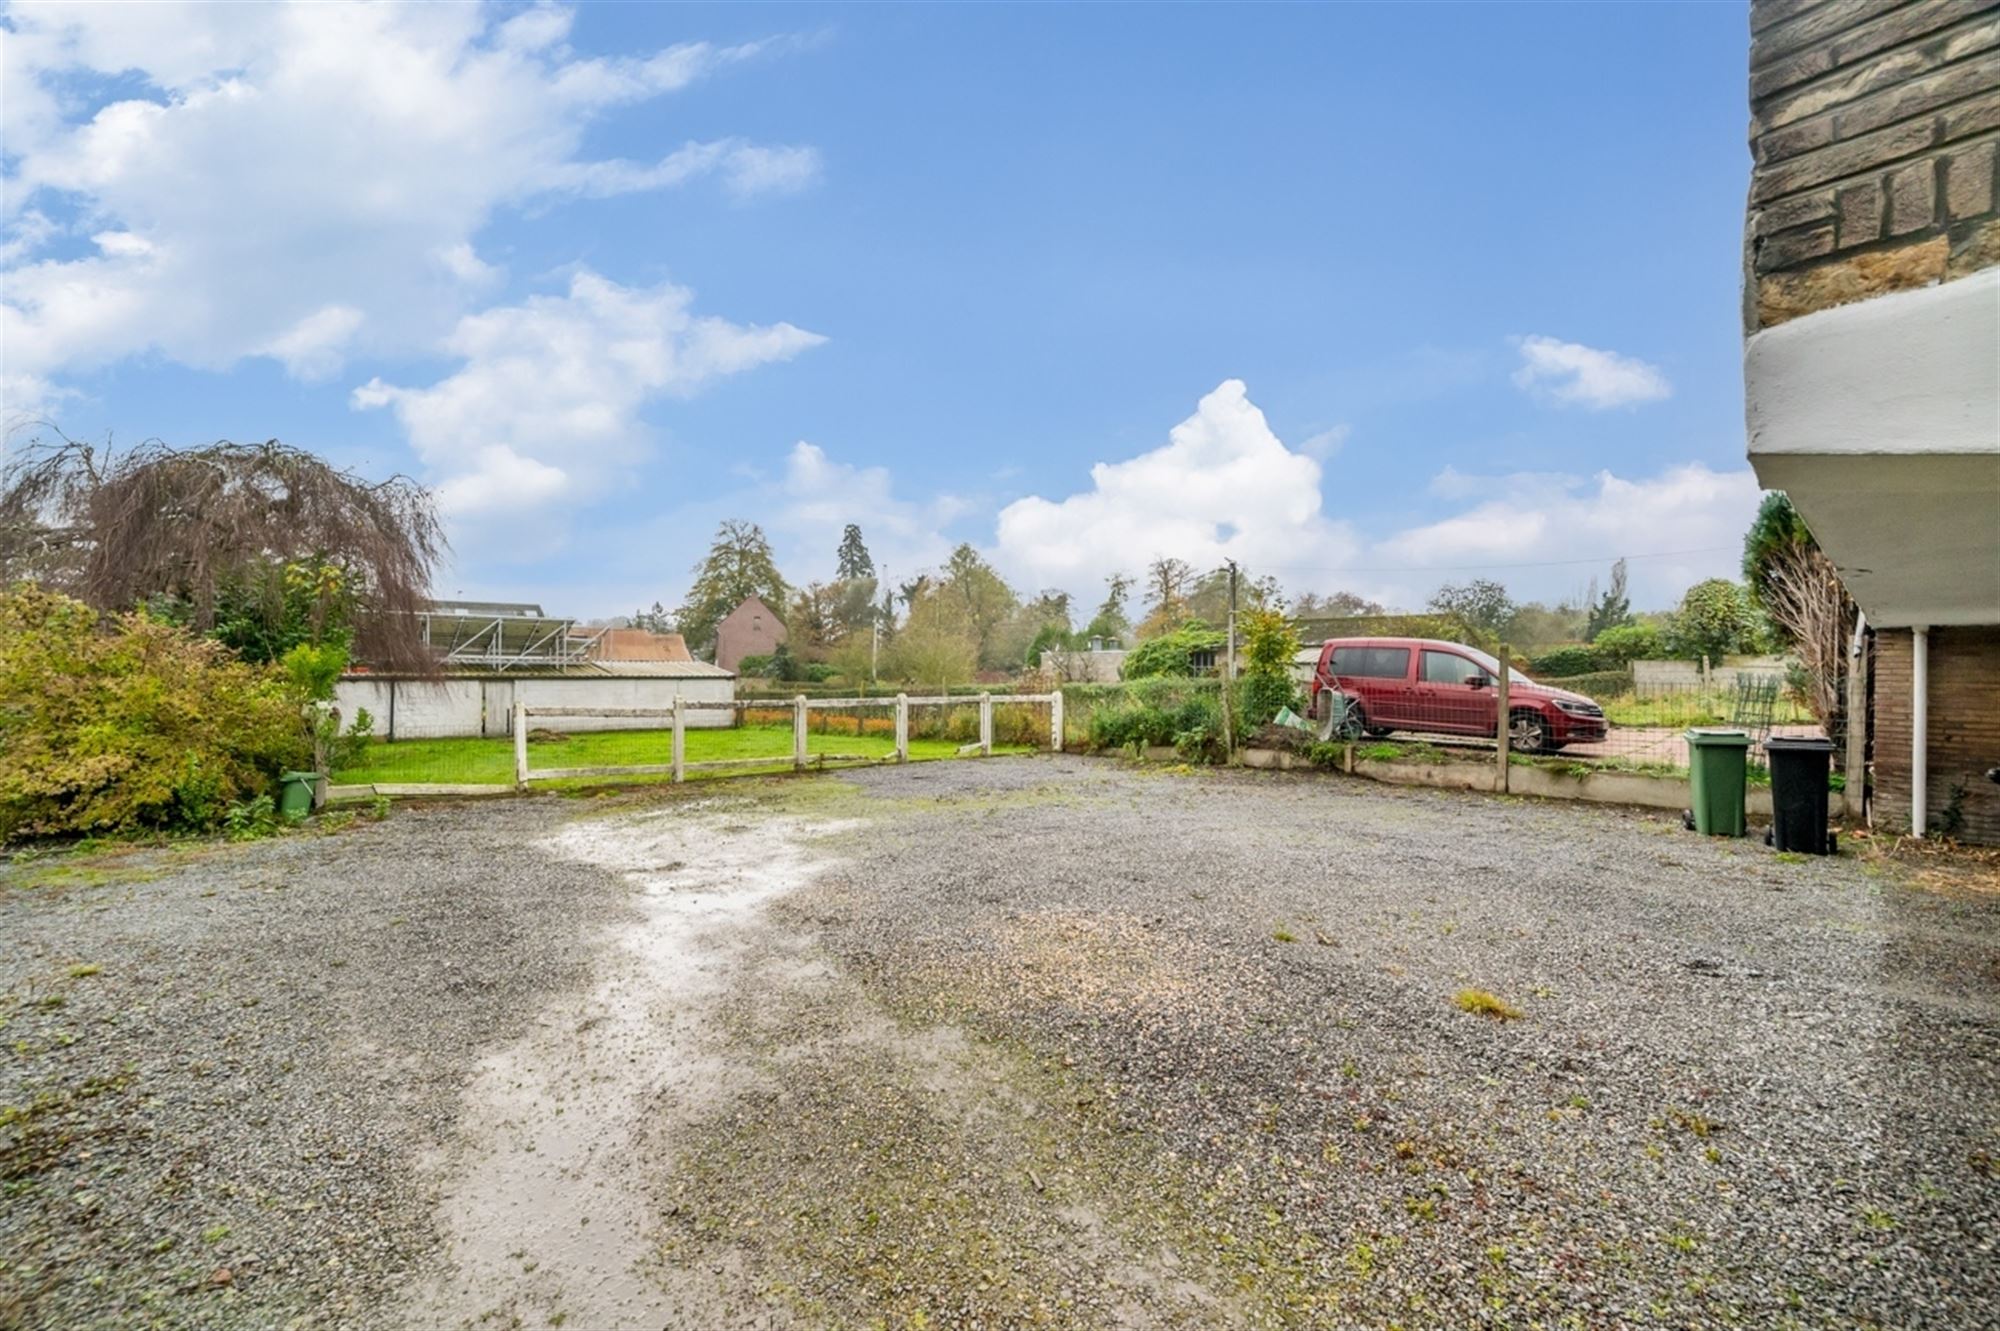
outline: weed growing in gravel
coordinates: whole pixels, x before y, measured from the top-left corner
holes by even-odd
[[[1473,988],[1458,990],[1452,1002],[1461,1010],[1471,1014],[1491,1017],[1502,1021],[1518,1019],[1524,1015],[1522,1011],[1489,991]]]
[[[280,829],[274,802],[267,793],[246,801],[231,802],[223,817],[224,836],[231,841],[248,841],[274,836]]]
[[[86,978],[100,974],[102,967],[96,964],[82,963],[71,966],[68,971],[70,979],[79,979]]]
[[[1297,943],[1298,936],[1282,926],[1273,931],[1272,937],[1276,942],[1287,944]]]

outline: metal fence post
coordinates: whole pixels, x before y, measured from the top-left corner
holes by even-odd
[[[517,697],[513,709],[513,727],[515,770],[515,782],[517,789],[525,789],[528,783],[527,708]]]
[[[897,693],[896,698],[895,727],[895,762],[906,764],[909,760],[909,700],[906,693]]]
[[[671,748],[672,782],[678,784],[685,781],[685,738],[684,715],[681,698],[676,694],[672,710],[672,729]]]
[[[993,723],[992,696],[988,693],[981,693],[979,704],[979,743],[982,756],[991,756],[993,743]]]
[[[1059,686],[1050,694],[1051,740],[1051,748],[1053,752],[1060,753],[1064,751],[1064,728],[1065,724],[1064,709],[1064,696]]]
[[[1510,677],[1507,646],[1503,643],[1499,646],[1496,685],[1496,733],[1497,767],[1493,788],[1497,793],[1506,793],[1509,788],[1511,718],[1509,709]]]
[[[807,698],[803,695],[796,695],[794,700],[793,753],[795,771],[803,771],[807,764],[808,731]]]

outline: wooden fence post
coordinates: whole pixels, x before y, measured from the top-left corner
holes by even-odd
[[[1050,694],[1051,746],[1053,752],[1063,753],[1065,738],[1064,696],[1059,686]]]
[[[517,697],[513,709],[513,727],[515,770],[515,782],[517,789],[526,789],[528,783],[527,708]]]
[[[796,695],[794,700],[793,753],[795,771],[804,771],[807,764],[808,728],[807,698],[803,695]]]
[[[982,756],[991,756],[993,744],[993,723],[992,696],[988,693],[981,693],[979,703],[979,743]]]
[[[1509,707],[1510,677],[1507,646],[1502,642],[1498,651],[1498,669],[1495,683],[1496,691],[1496,735],[1497,767],[1493,787],[1497,793],[1506,793],[1509,788],[1511,729],[1511,719]]]
[[[896,698],[895,727],[895,762],[906,764],[909,760],[909,700],[906,693],[897,693]]]
[[[685,737],[684,714],[680,697],[676,694],[672,710],[672,731],[671,746],[672,782],[678,784],[685,781]]]

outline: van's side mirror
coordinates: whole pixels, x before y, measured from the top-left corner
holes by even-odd
[[[1495,682],[1492,677],[1484,674],[1479,674],[1471,677],[1468,682],[1470,688],[1477,689],[1487,687]]]

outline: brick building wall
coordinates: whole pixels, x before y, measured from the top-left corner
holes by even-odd
[[[1963,839],[1988,844],[2000,844],[2000,787],[1987,779],[1986,771],[2000,765],[2000,626],[1969,628],[1935,628],[1930,631],[1928,713],[1929,778],[1927,804],[1933,829],[1953,798],[1954,787],[1962,787]],[[1874,825],[1900,833],[1910,830],[1911,710],[1912,634],[1907,630],[1883,630],[1877,635],[1874,675]]]
[[[771,654],[787,639],[787,630],[781,618],[758,597],[748,597],[721,620],[717,627],[714,663],[725,670],[736,671],[744,657]]]
[[[1753,168],[1746,239],[1745,325],[1750,333],[1824,308],[1962,277],[2000,261],[2000,9],[1990,0],[1753,0],[1750,88]]]

